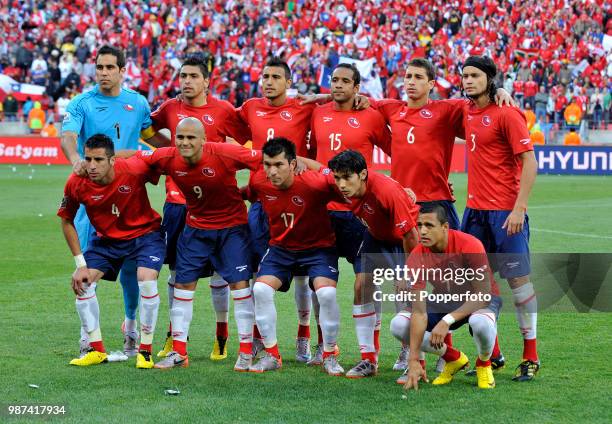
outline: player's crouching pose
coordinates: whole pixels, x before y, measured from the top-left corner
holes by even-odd
[[[161,361],[156,364],[156,368],[188,367],[187,338],[193,312],[193,301],[198,280],[204,271],[211,266],[228,282],[234,301],[234,311],[240,342],[240,350],[234,371],[248,371],[252,363],[252,331],[254,320],[254,306],[248,281],[251,274],[246,207],[236,184],[236,170],[243,169],[255,170],[261,166],[261,153],[239,146],[222,143],[205,143],[206,137],[203,125],[199,119],[189,117],[180,121],[176,129],[175,141],[177,147],[160,148],[153,152],[138,152],[138,157],[151,167],[166,175],[171,175],[186,199],[187,213],[185,229],[178,238],[174,298],[170,312],[173,344],[173,350]]]
[[[312,282],[320,308],[320,320],[323,342],[323,369],[330,375],[343,375],[344,371],[337,360],[336,342],[339,328],[339,310],[336,298],[336,286],[338,278],[338,256],[335,245],[335,237],[327,211],[327,203],[333,200],[340,201],[344,200],[335,187],[329,184],[325,175],[311,171],[296,176],[296,147],[291,141],[277,136],[263,145],[263,169],[252,175],[248,188],[248,197],[259,199],[268,218],[270,230],[270,246],[262,259],[253,289],[255,304],[255,318],[264,343],[266,354],[250,368],[251,372],[263,372],[277,369],[282,366],[282,359],[278,350],[276,334],[277,316],[274,301],[275,290],[287,291],[294,275],[307,275]]]
[[[77,268],[72,277],[72,288],[76,295],[76,307],[83,327],[87,332],[91,348],[85,355],[71,361],[71,365],[86,366],[107,362],[107,357],[100,332],[99,306],[96,294],[96,285],[100,278],[115,281],[120,268],[127,259],[137,262],[137,276],[141,299],[139,307],[141,326],[141,341],[136,363],[136,368],[150,368],[154,366],[151,356],[152,345],[160,301],[157,286],[158,273],[164,262],[165,244],[160,231],[161,218],[150,206],[145,186],[147,182],[157,183],[159,176],[138,159],[115,159],[112,139],[104,135],[98,134],[89,138],[85,144],[85,157],[87,176],[71,175],[66,184],[63,199],[57,215],[62,218],[62,229],[68,245],[75,259]],[[81,203],[85,206],[86,211],[98,233],[90,239],[86,252],[82,253],[77,232],[74,225],[74,219]]]
[[[450,330],[454,330],[468,323],[477,348],[476,374],[479,389],[493,389],[495,384],[490,360],[496,337],[496,322],[501,306],[501,299],[489,266],[485,250],[481,242],[471,235],[450,229],[446,210],[440,205],[424,205],[417,221],[421,238],[420,243],[411,253],[407,263],[409,269],[422,271],[421,275],[412,280],[410,290],[412,311],[405,310],[397,314],[390,323],[391,331],[396,338],[410,346],[409,365],[406,374],[399,379],[397,383],[404,383],[406,388],[418,388],[418,379],[428,380],[419,359],[420,350],[444,357],[445,362],[443,370],[433,382],[434,386],[450,383],[457,372],[468,366],[469,360],[464,353],[446,344],[443,340]],[[432,296],[455,295],[457,299],[439,300],[426,298],[425,286],[428,280],[434,288]],[[454,277],[447,273],[453,272]]]

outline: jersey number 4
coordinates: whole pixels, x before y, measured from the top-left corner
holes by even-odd
[[[111,207],[111,213],[117,217],[121,216],[120,215],[120,212],[117,206],[113,203]]]

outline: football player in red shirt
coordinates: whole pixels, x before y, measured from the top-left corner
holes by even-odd
[[[530,281],[529,236],[529,221],[527,215],[527,204],[537,173],[537,165],[524,115],[518,108],[498,108],[491,99],[496,86],[492,83],[498,69],[489,57],[471,56],[464,63],[462,84],[466,94],[472,101],[467,109],[464,122],[468,155],[468,199],[462,222],[462,230],[475,236],[482,241],[487,252],[497,254],[493,265],[508,282],[512,290],[520,330],[524,338],[523,360],[517,369],[514,381],[531,381],[538,371],[540,365],[536,347],[537,301],[533,285]]]
[[[448,331],[469,324],[478,353],[476,368],[478,387],[482,389],[493,389],[495,385],[490,359],[497,334],[496,324],[501,306],[501,299],[487,260],[487,255],[481,242],[473,236],[449,228],[445,209],[440,205],[425,205],[421,209],[417,223],[420,235],[420,243],[411,253],[407,263],[408,269],[427,274],[418,276],[410,282],[411,312],[407,310],[398,313],[391,321],[391,331],[396,338],[410,345],[409,364],[407,371],[398,381],[408,388],[418,388],[418,379],[428,380],[419,358],[419,351],[429,352],[445,357],[445,365],[441,374],[433,381],[433,385],[442,385],[450,383],[457,372],[467,366],[469,361],[465,354],[443,342]],[[433,285],[433,295],[451,294],[465,297],[456,301],[435,301],[422,299],[427,280]],[[436,277],[437,272],[443,278]]]
[[[184,117],[194,117],[201,120],[204,125],[207,142],[225,142],[228,136],[243,144],[251,137],[248,128],[238,117],[237,113],[231,104],[208,95],[209,79],[208,69],[202,57],[195,55],[186,59],[181,66],[179,73],[179,80],[182,97],[165,101],[151,116],[154,128],[158,131],[164,128],[170,131],[172,143],[174,145],[175,131],[178,124]],[[168,284],[168,297],[171,310],[172,305],[175,277],[176,247],[178,238],[184,227],[186,213],[185,198],[174,182],[171,176],[166,176],[166,201],[164,205],[162,226],[167,244],[166,264],[169,263],[170,273]],[[226,345],[228,336],[228,318],[230,290],[227,283],[215,272],[210,279],[211,297],[216,316],[216,336],[210,358],[214,360],[221,360],[227,357]],[[164,348],[158,353],[158,357],[165,357],[172,349],[171,329],[169,329]],[[213,270],[207,270],[201,277],[206,277]]]
[[[266,354],[249,371],[262,372],[278,369],[283,365],[278,349],[276,335],[276,311],[274,303],[274,293],[278,290],[284,292],[288,290],[294,274],[306,272],[311,282],[320,306],[320,320],[323,342],[323,368],[329,375],[343,375],[344,371],[338,362],[336,343],[339,326],[339,311],[336,299],[336,286],[338,278],[338,257],[335,245],[335,237],[327,210],[327,203],[333,200],[345,201],[334,185],[330,185],[325,175],[311,171],[296,175],[296,148],[292,142],[282,137],[276,137],[263,144],[263,169],[252,175],[248,187],[249,197],[260,199],[270,223],[270,238],[269,247],[262,259],[253,289],[255,304],[255,317],[264,341]]]
[[[463,125],[463,111],[466,99],[430,100],[429,95],[435,84],[436,70],[429,60],[418,58],[410,61],[407,66],[404,79],[404,86],[408,101],[389,100],[374,101],[373,105],[382,113],[391,129],[392,134],[391,153],[391,176],[404,186],[414,191],[419,205],[440,205],[445,208],[451,229],[459,229],[460,223],[454,204],[455,200],[451,192],[448,182],[454,145],[456,137],[464,138]],[[394,370],[404,370],[407,365],[407,346],[404,346],[394,366]],[[512,104],[512,99],[504,89],[497,90],[497,104]],[[444,366],[443,359],[439,359],[436,368],[441,372]],[[452,345],[452,338],[450,332],[445,342]]]
[[[418,237],[416,226],[418,207],[398,182],[385,175],[368,171],[365,158],[358,152],[347,149],[333,158],[328,164],[333,173],[335,183],[343,194],[351,200],[351,210],[367,227],[359,252],[363,261],[361,273],[356,276],[355,294],[359,295],[353,306],[353,314],[362,360],[345,375],[350,378],[360,378],[376,375],[378,357],[374,343],[374,329],[377,321],[373,295],[372,272],[377,268],[394,268],[405,263],[406,254],[417,245]]]
[[[275,137],[285,137],[296,145],[297,155],[303,157],[312,156],[307,140],[314,104],[301,105],[298,99],[287,98],[287,91],[291,86],[291,72],[289,66],[278,58],[272,58],[265,65],[262,72],[262,86],[264,97],[249,99],[239,108],[239,115],[249,127],[252,135],[253,149],[261,149],[265,142]],[[300,362],[307,362],[311,359],[310,344],[310,329],[311,293],[306,277],[302,276],[295,276],[295,299],[298,312],[299,325],[296,341],[296,359]],[[268,246],[269,234],[268,221],[258,200],[251,204],[248,215],[248,219],[251,238],[251,245],[254,252],[254,265],[259,263]],[[263,346],[257,328],[254,328],[254,353],[257,354]]]
[[[164,174],[173,176],[178,187],[185,196],[187,207],[186,225],[178,240],[174,298],[170,312],[173,342],[173,350],[160,362],[156,364],[156,368],[184,367],[188,365],[187,348],[187,337],[193,311],[193,299],[198,280],[207,267],[212,266],[230,286],[233,299],[235,316],[240,342],[240,351],[234,370],[247,372],[252,363],[252,333],[254,318],[253,302],[248,281],[252,274],[248,238],[246,207],[236,184],[236,171],[240,169],[256,170],[261,164],[261,153],[228,143],[205,143],[205,127],[199,119],[188,117],[180,122],[176,130],[176,147],[160,148],[153,152],[137,152],[138,156],[151,167]]]
[[[57,214],[62,218],[62,229],[68,245],[75,259],[77,268],[72,277],[72,288],[76,295],[76,307],[83,327],[87,333],[91,348],[85,355],[71,361],[71,365],[84,366],[93,365],[108,361],[102,340],[99,318],[99,306],[96,294],[96,285],[100,278],[115,281],[125,260],[134,260],[137,265],[137,276],[140,293],[139,307],[141,326],[141,339],[136,364],[137,368],[152,368],[154,364],[151,355],[153,337],[160,303],[157,288],[157,278],[163,263],[165,252],[165,244],[160,229],[161,217],[151,208],[145,186],[147,182],[157,183],[159,174],[151,170],[137,158],[127,159],[115,158],[113,141],[105,135],[97,134],[87,139],[84,147],[86,176],[71,175],[66,183],[63,199]],[[97,233],[90,238],[87,249],[82,253],[74,220],[81,203],[84,207]]]
[[[316,158],[319,163],[326,164],[338,153],[348,149],[356,150],[364,156],[368,165],[371,164],[374,145],[378,146],[388,154],[391,140],[391,134],[381,114],[372,108],[357,110],[352,108],[360,88],[361,78],[360,73],[354,65],[342,63],[336,66],[331,76],[332,94],[332,102],[316,108],[312,115],[311,134],[310,141],[317,153]],[[361,274],[361,261],[357,254],[366,228],[354,215],[346,204],[333,202],[328,205],[328,209],[336,237],[336,244],[339,256],[347,259],[352,265],[356,275]],[[320,365],[323,360],[323,354],[320,327],[317,351],[309,364]],[[380,318],[377,314],[377,322],[375,332],[376,351],[380,350],[378,344],[380,325]],[[318,322],[318,307],[316,295],[312,296],[315,315]],[[355,299],[359,297],[360,290],[356,290]]]

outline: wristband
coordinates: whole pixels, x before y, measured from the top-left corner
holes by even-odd
[[[445,322],[450,326],[454,324],[456,321],[451,314],[447,314],[441,319]]]
[[[84,257],[83,254],[81,254],[74,256],[74,257],[76,268],[86,267],[87,265]]]

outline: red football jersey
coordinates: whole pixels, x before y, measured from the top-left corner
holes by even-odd
[[[253,149],[261,150],[265,142],[274,137],[284,137],[296,144],[296,152],[298,156],[308,157],[307,137],[310,129],[311,116],[316,104],[299,105],[298,99],[288,98],[285,104],[277,107],[270,105],[268,100],[264,98],[254,98],[246,101],[238,110],[239,115],[244,122],[248,124],[252,135]]]
[[[227,137],[231,137],[243,145],[250,139],[250,130],[238,116],[237,112],[229,102],[217,99],[209,94],[206,105],[199,107],[190,106],[176,99],[167,100],[155,111],[151,115],[153,126],[156,130],[167,128],[171,133],[171,139],[173,144],[178,122],[187,117],[194,117],[201,120],[204,125],[207,142],[225,142]],[[169,175],[166,179],[166,202],[172,203],[185,204],[185,198]]]
[[[185,194],[187,207],[187,213],[186,224],[192,227],[202,229],[223,229],[247,223],[246,207],[236,183],[236,170],[247,169],[255,170],[261,166],[262,158],[260,151],[252,150],[237,145],[221,143],[204,143],[202,159],[193,167],[184,161],[176,147],[159,148],[153,152],[147,151],[141,151],[137,154],[145,163],[164,174],[172,176],[181,192]]]
[[[260,200],[269,220],[270,228],[270,245],[279,246],[292,251],[300,251],[315,248],[330,247],[335,245],[335,236],[327,210],[327,203],[332,200],[342,201],[344,197],[336,189],[335,184],[331,185],[325,175],[311,171],[307,171],[295,178],[292,186],[285,190],[281,190],[273,186],[269,181],[264,170],[260,168],[258,172],[252,174],[249,184],[249,198]]]
[[[518,108],[510,107],[499,107],[493,104],[481,109],[472,104],[467,108],[464,122],[466,137],[466,146],[468,161],[468,194],[467,207],[482,210],[513,210],[520,186],[521,163],[517,155],[533,149],[524,114]]]
[[[487,254],[481,242],[476,237],[460,231],[448,229],[448,244],[444,253],[433,253],[429,248],[419,244],[413,249],[407,260],[408,267],[416,270],[420,268],[424,270],[438,268],[442,270],[442,275],[450,269],[454,269],[456,277],[465,278],[465,282],[458,280],[436,280],[433,273],[429,273],[431,278],[419,278],[415,283],[413,288],[420,290],[425,289],[427,280],[431,283],[436,293],[463,293],[471,289],[467,273],[461,276],[455,270],[462,268],[464,273],[468,269],[476,270],[481,268],[491,283],[490,294],[499,296],[499,289],[495,281],[487,258]],[[475,278],[472,274],[469,278]]]
[[[418,216],[419,207],[412,200],[399,183],[386,175],[370,171],[368,175],[366,192],[362,198],[352,198],[350,207],[353,212],[366,226],[371,235],[376,239],[386,242],[400,244],[402,243],[403,236],[415,227]],[[335,184],[332,175],[328,175],[328,181]]]
[[[391,154],[392,159],[391,168],[391,176],[404,186],[412,189],[415,193],[419,202],[443,200],[454,201],[448,183],[455,137],[463,137],[463,111],[466,100],[449,100],[431,101],[425,106],[421,108],[409,108],[405,102],[394,100],[383,100],[375,102],[375,106],[382,114],[391,128],[392,135]]]
[[[129,240],[159,229],[161,222],[160,215],[151,208],[145,185],[148,181],[156,185],[159,179],[159,174],[152,170],[137,158],[124,159],[116,158],[114,166],[114,177],[112,182],[106,185],[97,184],[88,178],[71,174],[67,181],[64,191],[64,196],[59,209],[57,215],[66,219],[73,220],[81,203],[85,206],[87,214],[99,237],[103,238],[121,240]]]
[[[336,110],[333,101],[315,109],[312,115],[310,143],[316,150],[316,160],[326,166],[331,158],[341,152],[349,149],[359,151],[366,160],[368,167],[371,166],[373,150],[374,145],[379,146],[385,153],[390,154],[391,134],[381,114],[372,108],[359,111],[344,111]],[[333,202],[328,205],[328,209],[344,211],[349,210],[344,203]]]

